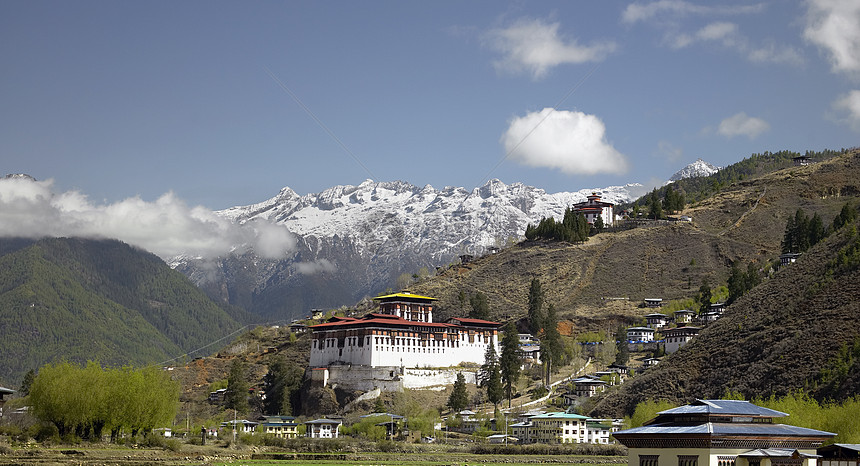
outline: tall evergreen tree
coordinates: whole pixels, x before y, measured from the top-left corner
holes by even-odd
[[[739,269],[737,262],[733,262],[727,285],[729,293],[727,304],[731,304],[747,291],[746,275]]]
[[[558,330],[558,321],[555,309],[551,302],[547,307],[545,326],[544,333],[544,337],[541,341],[541,352],[544,353],[543,362],[545,366],[546,382],[545,386],[549,386],[550,380],[550,376],[553,370],[560,362],[563,352],[563,347],[560,334]]]
[[[468,394],[465,379],[462,373],[460,371],[453,386],[453,389],[448,401],[448,407],[455,413],[462,411],[468,403]]]
[[[649,198],[648,205],[648,217],[655,220],[661,219],[663,216],[663,212],[662,205],[658,196],[656,189],[652,191],[652,192]]]
[[[228,383],[225,395],[225,407],[229,409],[234,409],[238,412],[243,413],[247,412],[249,408],[248,399],[249,383],[248,385],[246,370],[244,363],[238,358],[234,358],[229,368]]]
[[[506,396],[509,401],[509,406],[513,394],[513,390],[519,378],[520,373],[519,342],[518,331],[513,321],[506,324],[503,330],[502,349],[500,360],[501,379],[505,389]]]
[[[540,280],[537,278],[533,278],[530,285],[528,300],[528,314],[529,328],[533,335],[537,335],[540,330],[544,327],[544,322],[545,318],[543,309],[544,297]]]
[[[700,306],[699,311],[701,313],[707,312],[710,307],[712,295],[711,289],[707,278],[703,278],[702,284],[700,287],[697,300]]]
[[[615,364],[620,365],[626,365],[629,359],[629,350],[627,342],[626,328],[620,324],[615,333],[617,349],[616,353]]]
[[[298,396],[304,374],[303,368],[279,355],[269,364],[268,371],[263,380],[264,389],[266,396],[263,405],[265,413],[271,415],[291,415],[298,401]]]
[[[502,385],[498,359],[493,345],[488,345],[485,355],[485,361],[481,369],[481,384],[486,389],[487,395],[487,399],[496,406],[504,398],[504,389]]]
[[[489,305],[488,303],[487,296],[480,291],[473,295],[470,299],[471,310],[469,316],[476,319],[488,320],[490,315]]]

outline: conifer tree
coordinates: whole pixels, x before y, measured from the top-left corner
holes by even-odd
[[[264,413],[271,415],[291,415],[295,407],[299,390],[303,381],[304,371],[292,361],[288,362],[284,357],[278,356],[269,364],[268,371],[263,380],[266,397],[263,403]]]
[[[533,278],[530,286],[528,300],[528,318],[530,330],[533,335],[537,335],[540,330],[544,327],[544,322],[545,318],[543,310],[544,297],[543,294],[540,280],[537,278]]]
[[[518,334],[515,324],[511,321],[506,324],[503,330],[504,333],[502,341],[502,353],[500,359],[500,363],[501,379],[505,389],[506,396],[509,401],[509,406],[513,394],[513,390],[519,378],[520,373],[519,342]]]
[[[455,413],[462,411],[468,403],[468,394],[465,379],[462,373],[458,373],[456,380],[453,386],[453,389],[448,401],[448,407]]]
[[[241,413],[245,413],[249,409],[248,396],[249,385],[247,379],[246,369],[244,363],[238,358],[234,358],[230,365],[228,379],[227,389],[225,395],[225,407],[229,409],[234,409]]]
[[[485,320],[489,319],[490,313],[487,297],[483,292],[478,292],[470,298],[471,311],[468,315],[472,318]]]
[[[546,382],[546,386],[549,386],[550,378],[553,368],[557,366],[561,359],[563,351],[563,347],[560,334],[558,330],[558,321],[555,309],[551,302],[547,307],[544,336],[541,342],[541,350],[544,354],[543,358],[543,362],[545,366]]]
[[[626,328],[620,324],[615,333],[617,349],[615,361],[615,364],[620,365],[626,365],[629,359],[629,350],[627,342]]]
[[[710,307],[712,295],[710,286],[707,278],[703,278],[702,284],[700,287],[697,301],[699,302],[700,308],[699,312],[703,313],[708,311]]]

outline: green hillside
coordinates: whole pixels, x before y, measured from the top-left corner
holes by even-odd
[[[181,274],[172,270],[156,256],[112,240],[43,239],[28,245],[26,241],[3,240],[3,255],[0,259],[0,355],[0,383],[15,387],[25,372],[48,362],[64,358],[73,361],[97,360],[110,365],[156,363],[201,347],[239,328],[236,318],[210,300]]]

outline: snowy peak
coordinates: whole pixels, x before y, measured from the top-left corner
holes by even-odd
[[[670,181],[676,181],[687,178],[708,176],[717,172],[720,168],[713,165],[699,158],[694,162],[681,169],[670,177]]]

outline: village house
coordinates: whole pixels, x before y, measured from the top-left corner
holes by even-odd
[[[339,427],[342,423],[342,421],[337,419],[329,419],[324,418],[320,419],[317,419],[305,422],[306,432],[306,437],[313,438],[320,438],[324,439],[331,438],[338,438],[339,432]]]
[[[628,375],[628,366],[619,364],[614,363],[607,366],[610,371],[619,374],[623,380],[624,377]]]
[[[643,426],[614,433],[614,438],[628,448],[628,466],[816,466],[816,448],[836,434],[801,427],[774,423],[775,418],[786,417],[786,413],[760,407],[746,401],[732,400],[698,400],[693,403],[661,412]]]
[[[252,421],[246,420],[233,420],[222,422],[219,427],[234,430],[238,433],[254,433],[259,423]]]
[[[307,330],[307,325],[301,322],[295,321],[294,321],[290,324],[289,328],[291,332],[297,335],[304,334]]]
[[[662,306],[663,302],[662,298],[646,298],[645,297],[644,302],[645,307],[652,308],[658,308]]]
[[[818,448],[817,452],[820,457],[819,461],[819,466],[860,466],[860,444],[832,444],[824,447]]]
[[[668,324],[668,319],[666,315],[661,313],[652,313],[645,316],[648,327],[654,329],[660,329]]]
[[[643,364],[644,368],[655,366],[660,362],[660,358],[647,358],[643,360]]]
[[[627,340],[632,343],[649,342],[654,340],[655,329],[647,327],[632,327],[627,329]]]
[[[695,312],[687,309],[675,311],[674,315],[674,319],[676,324],[686,324],[691,323]]]
[[[573,380],[574,388],[574,393],[579,397],[592,397],[604,391],[607,384],[606,382],[597,378],[589,377],[581,377]]]
[[[675,352],[688,342],[698,335],[701,328],[685,326],[662,330],[665,353],[670,354]]]
[[[788,252],[790,253],[784,253],[779,256],[780,262],[780,267],[783,267],[793,263],[801,256],[801,253],[794,253]]]
[[[328,322],[311,326],[312,336],[310,367],[315,368],[342,365],[377,367],[425,367],[432,368],[457,366],[462,363],[483,364],[487,345],[493,345],[499,353],[499,323],[479,319],[453,318],[444,323],[433,322],[433,298],[404,292],[374,298],[379,304],[378,312],[368,314],[361,318],[333,317]]]
[[[3,405],[5,404],[5,400],[4,398],[11,395],[15,393],[15,390],[10,389],[2,387],[0,387],[0,418],[2,418],[3,414]]]
[[[573,204],[572,208],[573,212],[583,214],[587,222],[593,225],[596,220],[600,217],[605,227],[613,226],[615,224],[613,211],[614,205],[610,203],[601,201],[601,196],[593,192],[591,195],[587,196],[586,201]]]
[[[810,157],[805,155],[800,155],[802,156],[793,157],[793,162],[794,166],[805,166],[810,165],[813,163],[811,158]]]
[[[609,444],[610,442],[611,426],[603,423],[597,420],[592,420],[590,419],[586,421],[587,435],[587,443],[596,444]]]
[[[266,434],[272,435],[279,438],[297,438],[298,434],[298,425],[295,421],[295,417],[289,416],[266,416],[261,419],[264,421],[259,424],[257,431]]]
[[[529,437],[523,440],[526,443],[547,443],[551,444],[564,443],[588,443],[588,432],[586,422],[588,418],[577,414],[562,412],[552,412],[533,416],[529,420],[532,425],[529,431]]]

